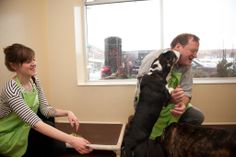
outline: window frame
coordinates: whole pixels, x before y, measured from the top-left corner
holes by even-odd
[[[82,6],[76,7],[74,8],[75,34],[76,55],[77,75],[77,83],[78,85],[87,86],[99,86],[110,85],[114,86],[115,85],[136,85],[137,81],[137,79],[125,79],[105,80],[89,80],[88,77],[87,62],[88,64],[87,57],[87,46],[88,48],[87,36],[86,5],[95,5],[111,3],[133,2],[136,1],[148,1],[146,0],[97,0],[94,2],[91,1],[87,2],[84,0]],[[236,77],[213,77],[209,78],[193,78],[193,84],[225,84],[236,83]],[[163,39],[164,38],[163,25],[163,0],[159,0],[160,2],[160,13],[161,11],[160,17],[162,24],[160,27],[161,37],[159,38]],[[161,48],[163,48],[163,40],[160,41]]]

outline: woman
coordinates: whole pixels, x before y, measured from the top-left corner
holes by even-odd
[[[85,139],[80,137],[76,137],[65,133],[49,125],[41,120],[37,114],[38,110],[46,117],[63,117],[67,116],[68,120],[73,128],[74,127],[78,130],[79,123],[77,117],[70,111],[60,109],[56,109],[48,105],[42,89],[41,88],[39,80],[36,76],[36,66],[35,55],[33,50],[21,44],[14,44],[4,49],[5,59],[5,64],[9,71],[15,72],[15,76],[10,79],[6,84],[1,93],[0,98],[0,155],[14,157],[29,156],[30,149],[27,150],[28,142],[29,132],[31,128],[42,134],[54,139],[70,144],[77,151],[82,154],[90,153],[92,149],[86,146],[90,142]],[[43,150],[44,145],[40,145],[39,151]]]

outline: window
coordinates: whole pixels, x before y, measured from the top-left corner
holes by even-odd
[[[236,10],[234,9],[236,5],[236,1],[232,0],[139,0],[135,1],[121,0],[91,0],[85,4],[86,20],[86,45],[87,81],[123,79],[134,79],[143,58],[147,53],[164,48],[168,48],[171,41],[176,35],[185,32],[193,33],[200,37],[200,49],[198,53],[198,58],[193,63],[193,73],[195,78],[236,78],[236,20]]]
[[[234,19],[236,18],[236,10],[234,9],[236,6],[236,1],[232,0],[167,0],[163,0],[163,26],[164,36],[165,42],[164,40],[165,47],[168,46],[168,42],[177,34],[184,32],[190,32],[195,34],[200,37],[200,49],[198,53],[198,57],[193,63],[193,74],[195,78],[212,78],[219,77],[217,78],[228,77],[236,77],[236,28],[235,30],[236,22]]]

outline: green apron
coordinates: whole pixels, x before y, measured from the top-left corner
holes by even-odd
[[[173,103],[169,103],[166,107],[163,107],[159,117],[154,125],[151,133],[149,138],[153,140],[162,135],[164,129],[169,125],[174,122],[178,122],[179,118],[180,117],[175,117],[171,114],[170,110],[174,108],[175,105]],[[168,87],[176,88],[179,85],[182,74],[177,72],[172,71],[174,72],[171,73],[171,77],[168,81]],[[188,104],[188,107],[192,106],[190,105],[192,104]]]
[[[0,147],[0,154],[1,154],[8,157],[20,157],[25,154],[28,144],[28,138],[29,132],[31,127],[20,119],[15,112],[11,112],[10,114],[5,117],[1,118],[0,119]],[[37,112],[39,105],[38,93],[34,84],[32,83],[33,87],[32,91],[29,91],[21,90],[21,93],[25,103],[35,112]],[[17,85],[21,87],[21,85],[18,78],[16,78]]]

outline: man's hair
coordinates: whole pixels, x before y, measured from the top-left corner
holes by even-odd
[[[8,69],[9,70],[13,72],[15,71],[14,68],[12,68],[11,64],[23,64],[25,62],[33,59],[35,55],[34,51],[30,48],[25,46],[24,45],[15,43],[15,44],[12,45],[7,47],[4,49],[5,59],[5,64]]]
[[[170,43],[171,48],[173,48],[178,44],[180,44],[184,46],[188,44],[189,39],[193,39],[193,41],[198,42],[199,42],[200,39],[196,35],[188,33],[185,33],[181,34],[177,36],[172,40],[171,45]]]

